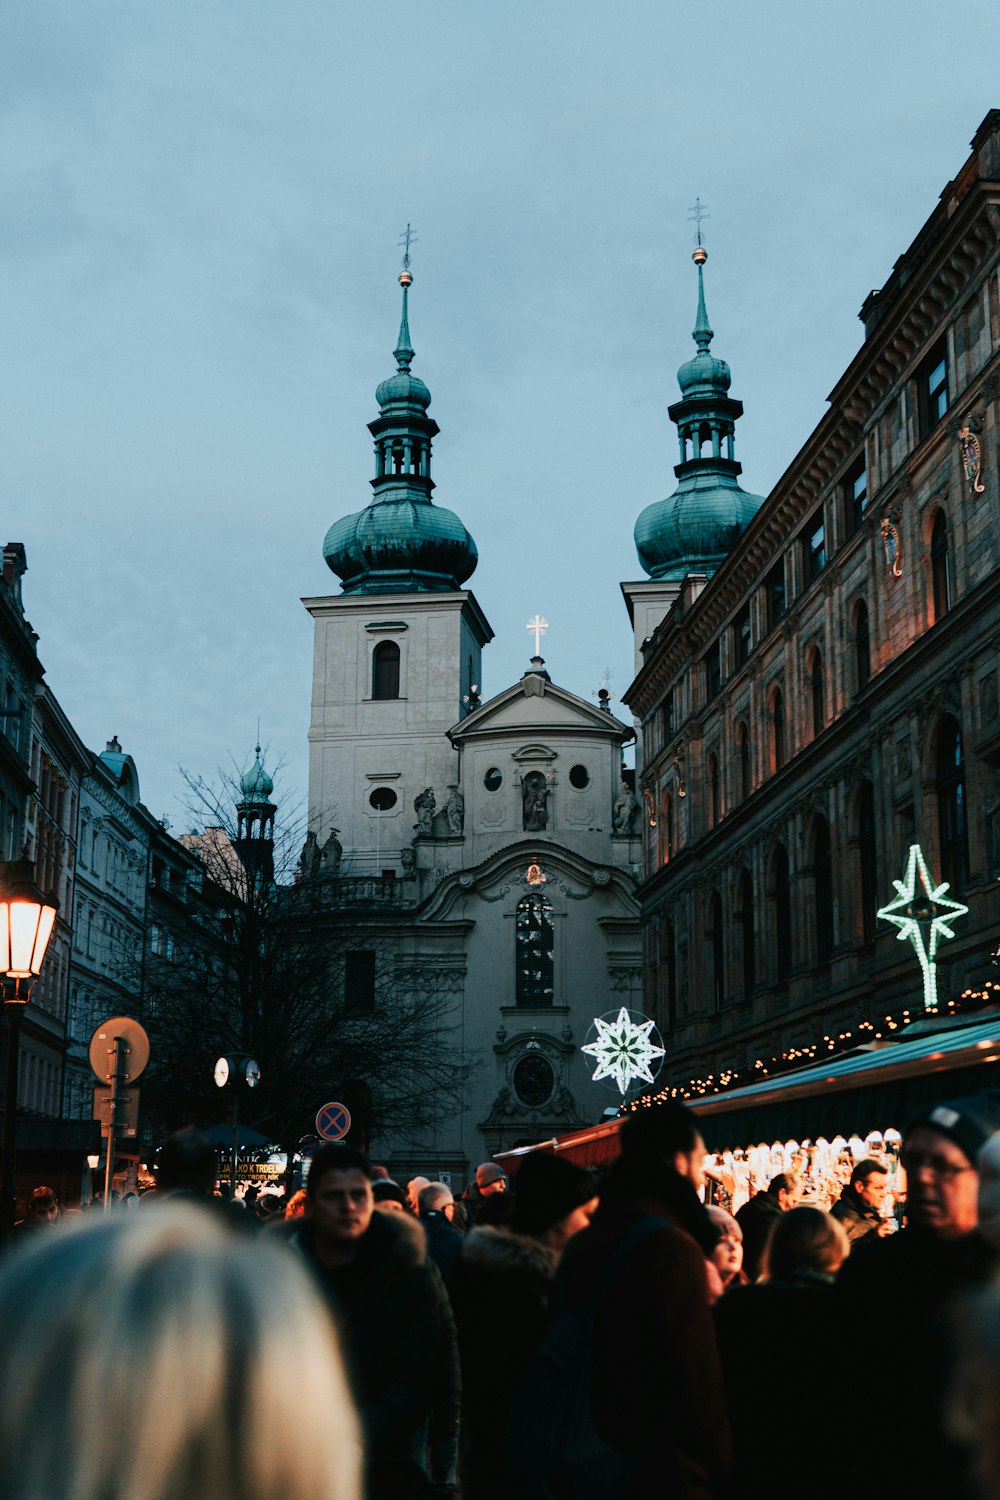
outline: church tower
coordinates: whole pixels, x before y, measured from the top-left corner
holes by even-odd
[[[670,406],[667,414],[678,430],[680,460],[673,470],[679,482],[673,494],[644,508],[633,530],[639,561],[650,580],[622,584],[634,626],[636,672],[642,667],[642,645],[653,633],[677,597],[684,579],[692,574],[706,579],[717,569],[763,503],[762,497],[745,492],[737,482],[742,469],[734,454],[734,425],[743,412],[742,402],[730,396],[731,374],[728,364],[709,352],[714,335],[706,311],[703,269],[709,256],[700,241],[692,256],[698,274],[698,303],[693,337],[698,352],[677,370],[681,399]]]
[[[457,782],[457,757],[445,734],[466,712],[481,678],[481,651],[493,634],[472,593],[462,587],[478,563],[475,542],[456,514],[432,502],[432,442],[440,429],[428,412],[432,394],[411,368],[414,358],[409,329],[408,298],[413,279],[406,255],[401,273],[402,317],[395,351],[396,371],[376,388],[379,414],[369,425],[376,451],[372,498],[363,509],[334,522],[324,539],[324,558],[343,586],[339,595],[303,600],[315,621],[314,675],[310,735],[309,827],[322,844],[335,827],[343,845],[343,875],[372,875],[407,868],[414,837],[428,834],[428,803],[416,814],[413,803],[427,788],[441,790]]]
[[[240,779],[240,800],[237,804],[237,838],[234,846],[244,867],[253,880],[256,889],[263,889],[273,884],[274,874],[273,835],[276,806],[271,800],[273,781],[264,768],[261,756],[261,747],[259,743],[255,746],[255,759],[253,765]]]

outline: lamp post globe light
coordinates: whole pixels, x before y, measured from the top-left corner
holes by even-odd
[[[214,1067],[213,1077],[218,1088],[225,1088],[231,1081],[235,1086],[233,1094],[230,1176],[230,1198],[235,1199],[236,1187],[239,1126],[239,1083],[244,1082],[251,1090],[260,1082],[261,1070],[256,1060],[246,1053],[232,1053],[218,1057]]]
[[[6,1027],[6,1056],[3,1135],[0,1156],[0,1243],[7,1243],[13,1230],[16,1207],[15,1165],[17,1105],[21,1022],[34,982],[40,971],[58,910],[58,903],[53,896],[46,897],[36,885],[33,862],[24,855],[20,860],[0,863],[0,982],[2,986]]]

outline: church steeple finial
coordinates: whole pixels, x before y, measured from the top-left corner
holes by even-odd
[[[704,292],[703,267],[708,258],[707,251],[700,245],[691,255],[698,269],[698,303],[695,326],[692,335],[700,353],[707,353],[714,335],[708,319]]]
[[[401,269],[398,279],[402,288],[403,300],[401,321],[398,339],[394,354],[397,361],[397,368],[400,373],[408,373],[415,353],[410,342],[410,333],[408,323],[408,291],[414,279],[410,270],[410,247],[417,239],[409,222],[398,243],[404,250]]]

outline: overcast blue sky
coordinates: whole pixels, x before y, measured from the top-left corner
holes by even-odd
[[[409,219],[417,230],[410,330],[441,432],[435,446],[436,499],[458,512],[478,542],[481,563],[470,583],[497,634],[483,665],[487,695],[522,675],[530,650],[525,621],[539,609],[552,622],[544,653],[555,680],[588,698],[609,668],[616,700],[631,678],[631,642],[618,580],[640,576],[631,534],[640,509],[674,489],[676,367],[690,355],[696,293],[689,205],[707,201],[708,312],[746,413],[736,432],[745,488],[766,494],[823,413],[827,394],[861,342],[857,310],[927,218],[985,112],[999,103],[1000,6],[969,0],[947,25],[940,9],[897,3],[679,5],[670,1],[379,0],[7,1],[0,13],[0,499],[4,536],[27,545],[26,605],[53,691],[93,749],[115,733],[137,762],[144,801],[181,831],[178,765],[207,776],[252,752],[258,716],[287,806],[305,794],[312,632],[299,597],[337,591],[320,551],[329,524],[368,500],[375,385],[391,371],[399,309],[397,237]]]

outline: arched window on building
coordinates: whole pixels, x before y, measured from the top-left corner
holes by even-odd
[[[707,934],[710,951],[710,1001],[711,1009],[716,1012],[721,1011],[723,1005],[724,989],[724,972],[725,962],[723,921],[721,897],[718,891],[713,890],[710,894],[708,905],[708,930]]]
[[[554,933],[551,920],[552,906],[545,896],[533,894],[521,899],[517,904],[515,918],[516,968],[516,1006],[537,1008],[552,1005],[554,989]]]
[[[395,641],[381,641],[375,646],[372,659],[373,669],[372,698],[385,700],[398,698],[400,685],[400,648]]]
[[[814,818],[812,833],[813,876],[813,909],[815,928],[815,940],[817,963],[822,966],[828,965],[832,956],[834,936],[832,854],[829,828],[826,819],[821,816]]]
[[[785,761],[785,722],[783,700],[780,688],[775,688],[772,696],[770,717],[771,721],[772,749],[772,756],[773,768],[775,772],[781,769]]]
[[[951,606],[950,564],[948,531],[946,517],[943,511],[939,510],[935,517],[931,534],[930,549],[933,611],[933,618],[935,623],[941,620],[948,612]]]
[[[743,720],[737,724],[736,733],[737,757],[738,757],[740,798],[744,800],[750,795],[751,785],[750,750],[749,736],[747,726]]]
[[[954,891],[963,891],[967,883],[969,867],[968,826],[964,772],[963,744],[959,725],[953,717],[947,715],[938,726],[936,764],[936,788],[941,874],[941,879],[949,882]]]
[[[878,871],[875,817],[874,792],[872,782],[865,780],[859,789],[857,801],[858,869],[859,878],[857,888],[860,905],[860,928],[863,943],[872,943],[876,935],[876,913],[879,905]]]
[[[749,871],[744,870],[740,876],[739,889],[739,922],[741,934],[743,999],[749,1001],[756,984],[755,936],[754,923],[753,884]]]
[[[720,780],[718,758],[713,751],[708,757],[707,762],[706,775],[708,791],[708,817],[709,827],[714,827],[719,823],[721,811]]]
[[[869,616],[867,606],[864,601],[860,601],[855,608],[852,632],[854,647],[856,688],[859,693],[867,686],[871,676],[871,650]]]
[[[825,726],[825,686],[822,657],[818,648],[812,652],[809,673],[809,682],[811,706],[812,731],[814,736],[819,735]]]
[[[773,947],[775,978],[779,984],[787,983],[790,974],[792,933],[790,872],[787,851],[783,844],[776,843],[771,853],[768,883],[768,895],[772,910],[771,931]]]

